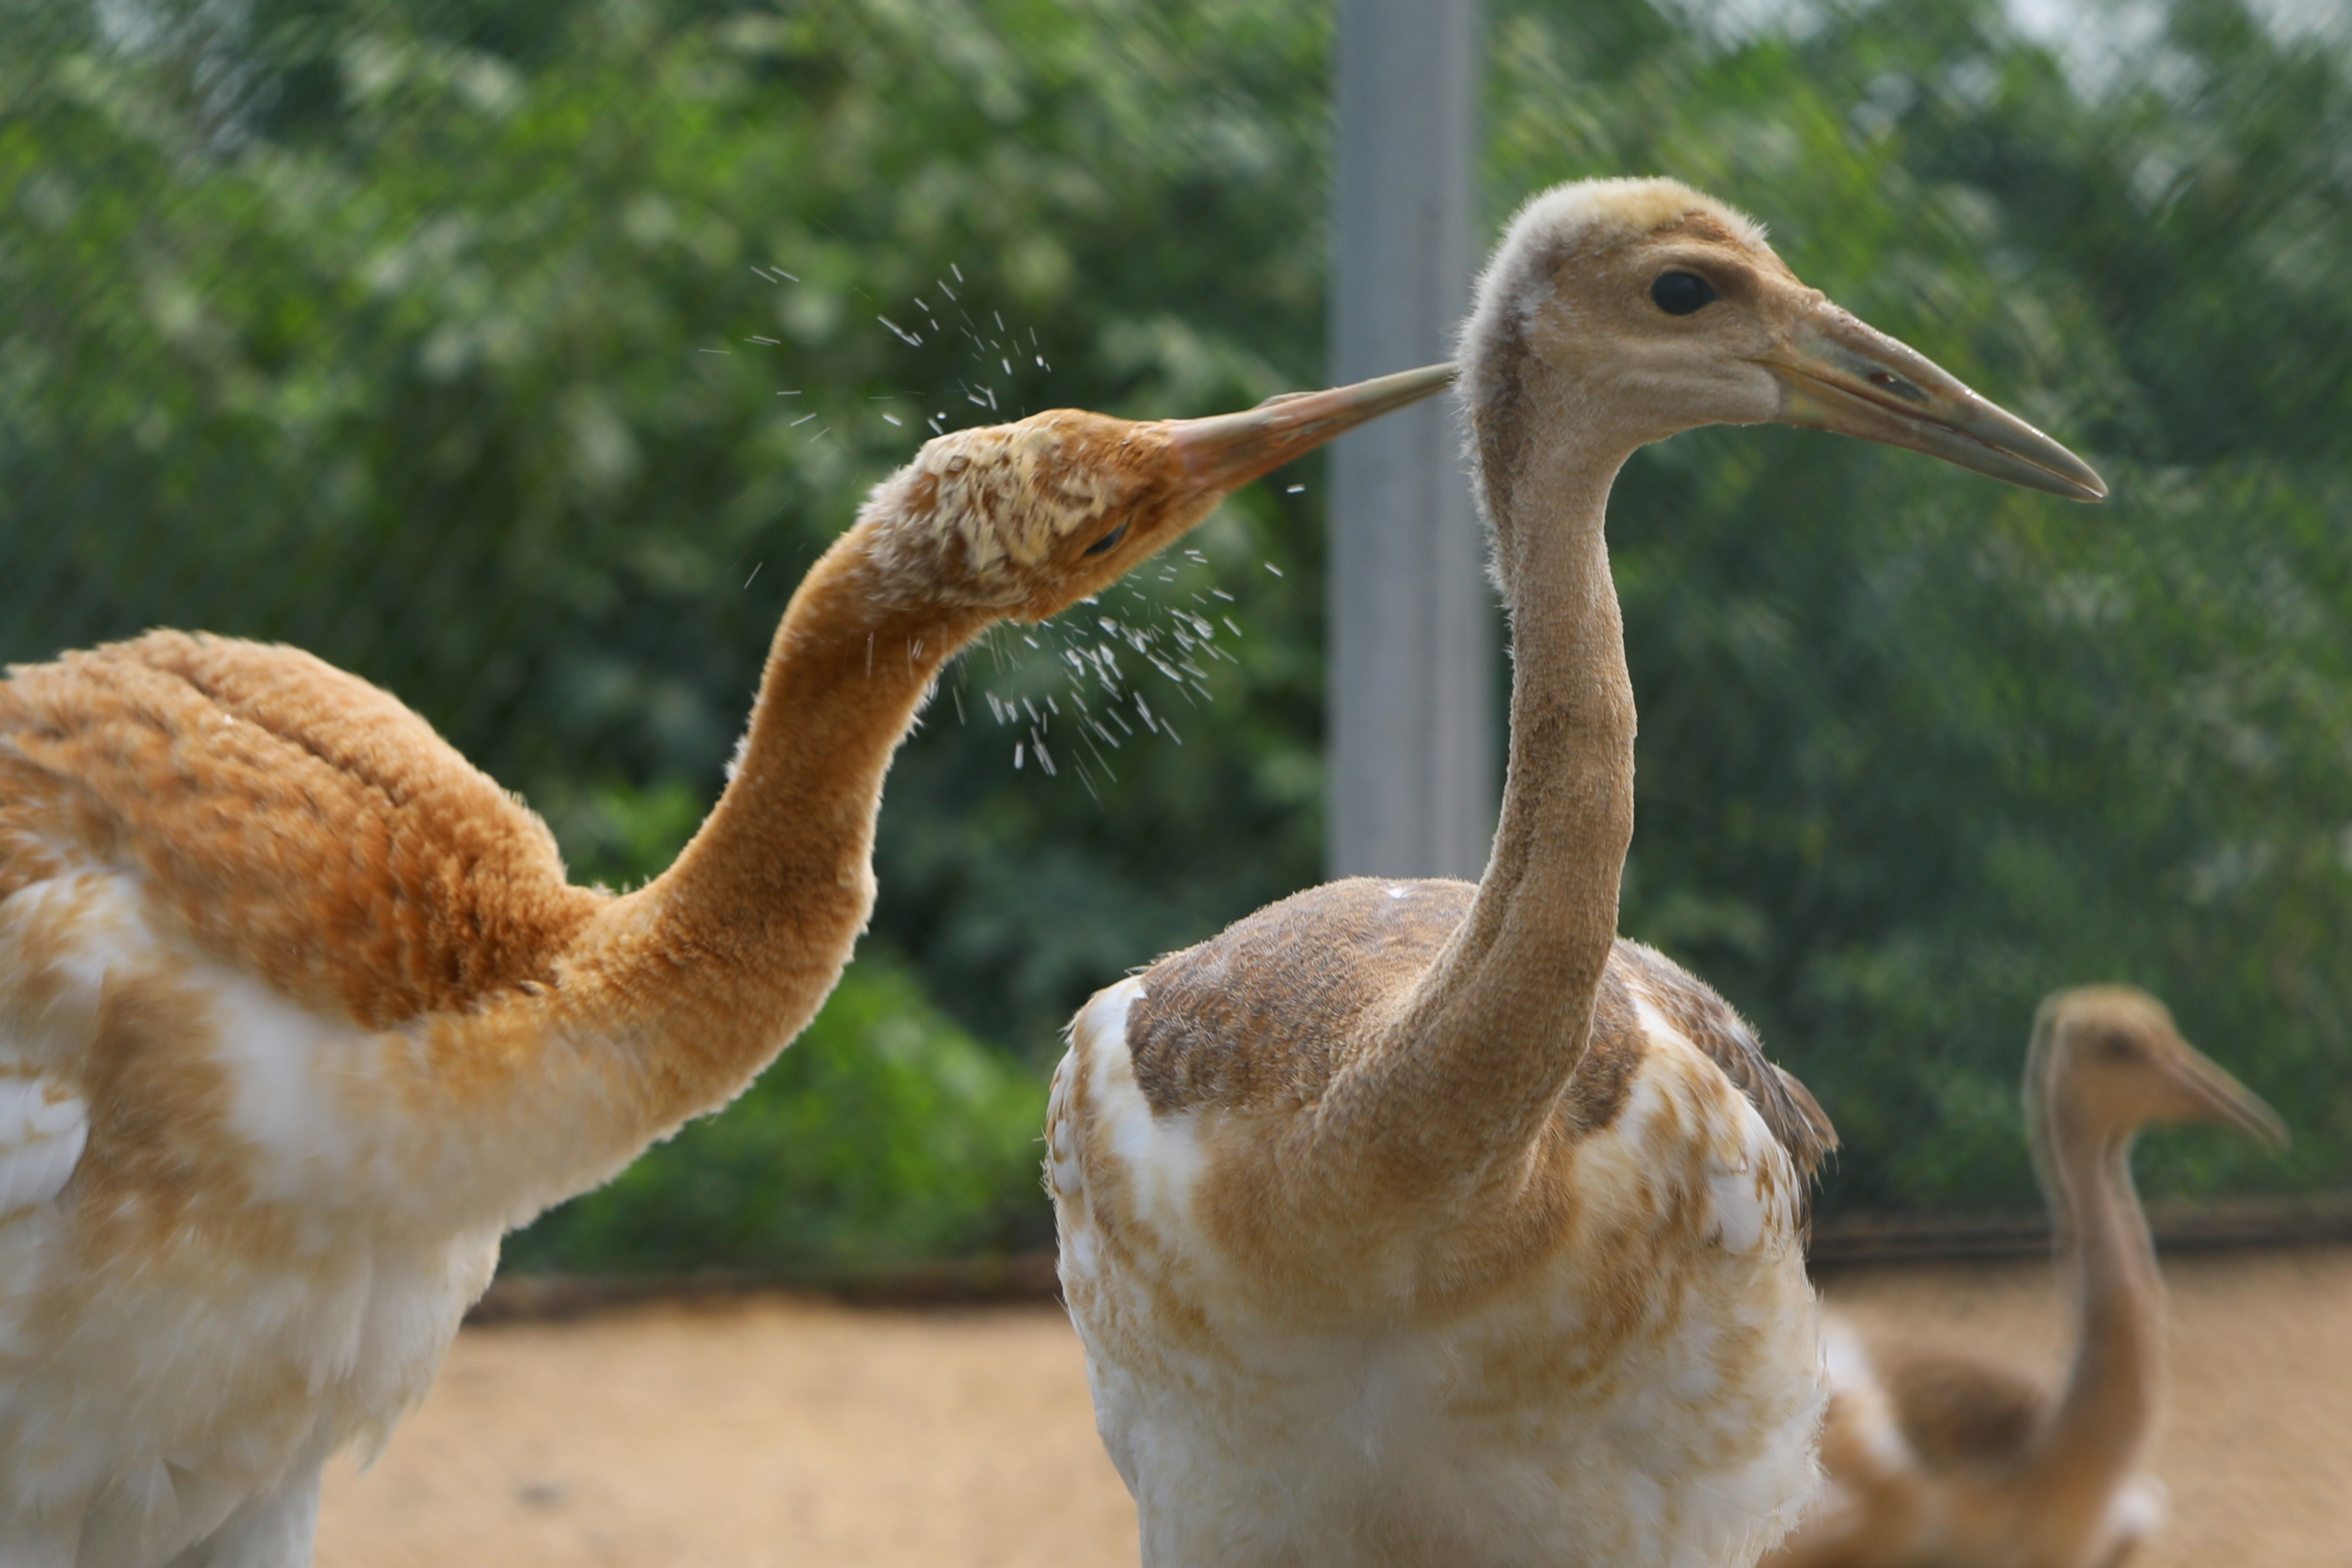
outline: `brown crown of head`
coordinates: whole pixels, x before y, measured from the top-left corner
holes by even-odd
[[[1205,519],[1227,493],[1356,426],[1449,385],[1453,367],[1438,365],[1319,392],[1286,394],[1238,413],[1181,421],[1132,422],[1079,410],[1052,410],[1009,424],[955,432],[929,442],[911,463],[877,486],[859,517],[875,569],[901,602],[961,608],[1027,620],[1042,619],[1098,591]]]

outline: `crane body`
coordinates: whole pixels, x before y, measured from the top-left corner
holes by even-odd
[[[15,670],[0,691],[0,1562],[11,1568],[279,1568],[309,1562],[320,1465],[336,1450],[376,1447],[424,1393],[466,1307],[489,1281],[502,1232],[616,1172],[647,1145],[731,1099],[806,1024],[835,983],[873,905],[872,837],[886,769],[948,658],[996,619],[1043,617],[1093,593],[1205,517],[1228,490],[1355,424],[1446,385],[1447,365],[1202,420],[1135,423],[1066,409],[937,439],[885,482],[797,591],[775,635],[749,727],[719,804],[669,871],[625,895],[571,885],[547,827],[389,695],[297,650],[168,632]]]
[[[1469,448],[1513,640],[1510,747],[1500,823],[1479,883],[1344,882],[1292,897],[1100,994],[1080,1015],[1055,1082],[1047,1137],[1066,1294],[1087,1351],[1102,1436],[1138,1501],[1146,1568],[1318,1563],[1748,1565],[1792,1525],[1813,1480],[1813,1437],[1825,1393],[1801,1242],[1806,1181],[1835,1135],[1805,1091],[1769,1061],[1730,1007],[1664,956],[1618,938],[1618,891],[1633,831],[1634,706],[1604,528],[1614,476],[1639,446],[1706,423],[1790,423],[1915,447],[2011,482],[2084,499],[2105,488],[2078,457],[1799,282],[1745,216],[1671,180],[1603,180],[1557,187],[1520,209],[1483,276],[1460,348]]]

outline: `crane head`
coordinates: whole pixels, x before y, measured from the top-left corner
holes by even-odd
[[[1433,394],[1453,382],[1454,367],[1441,364],[1321,392],[1283,394],[1245,412],[1190,420],[1132,422],[1079,410],[1053,410],[1008,424],[951,433],[927,443],[911,464],[877,487],[859,520],[871,535],[871,554],[900,594],[1026,620],[1042,619],[1098,591],[1200,523],[1233,490],[1370,419]]]
[[[2165,1005],[2141,990],[2125,986],[2091,986],[2062,990],[2045,998],[2037,1013],[2027,1073],[2028,1102],[2036,1107],[2057,1110],[2093,1125],[2123,1132],[2148,1123],[2210,1122],[2229,1125],[2274,1147],[2284,1147],[2290,1136],[2285,1123],[2270,1105],[2182,1038]]]
[[[1529,201],[1516,217],[1480,284],[1477,307],[1464,333],[1461,357],[1474,410],[1549,414],[1635,445],[1704,424],[1779,423],[1829,430],[1917,450],[2008,482],[2082,501],[2104,498],[2106,486],[2085,463],[2047,435],[1983,398],[1924,356],[1859,320],[1798,279],[1748,217],[1673,180],[1594,180],[1558,187]],[[1483,455],[1509,433],[1475,430]]]

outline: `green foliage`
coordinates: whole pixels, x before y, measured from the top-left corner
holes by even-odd
[[[1024,1249],[1049,1244],[1052,1228],[1038,1176],[1045,1080],[1035,1067],[985,1046],[936,1008],[906,964],[867,946],[792,1048],[731,1104],[645,1154],[610,1185],[560,1206],[509,1239],[503,1263],[511,1271],[602,1274],[738,1268],[827,1277],[940,1258]],[[613,785],[560,794],[555,805],[571,827],[575,873],[614,887],[634,887],[669,864],[700,820],[705,805],[692,790],[675,783],[642,791]]]
[[[16,659],[166,622],[294,641],[394,689],[550,817],[582,873],[621,885],[653,870],[712,797],[778,613],[806,564],[926,431],[1062,402],[1149,415],[1209,412],[1320,379],[1329,14],[1304,0],[131,0],[100,10],[52,0],[0,11],[0,647]],[[2142,1164],[2155,1186],[2187,1191],[2352,1182],[2352,78],[2340,43],[2271,31],[2234,0],[2175,0],[2048,43],[2019,36],[1992,0],[1812,7],[1739,35],[1708,8],[1513,0],[1490,8],[1488,215],[1553,181],[1594,172],[1669,172],[1758,211],[1801,274],[2094,457],[2116,491],[2096,510],[2002,489],[1914,455],[1793,431],[1703,432],[1650,450],[1623,476],[1611,525],[1643,717],[1639,824],[1623,922],[1714,979],[1819,1092],[1848,1138],[1830,1206],[2014,1205],[2030,1195],[2014,1089],[2032,1000],[2055,983],[2127,977],[2164,994],[2191,1036],[2279,1103],[2301,1136],[2284,1162],[2211,1138],[2166,1140]],[[1321,512],[1311,465],[1235,500],[1176,559],[1087,613],[1157,625],[1179,608],[1233,617],[1193,684],[1129,671],[1175,731],[1016,769],[1003,705],[1078,695],[1056,650],[1098,634],[1086,616],[968,656],[895,768],[882,822],[877,933],[907,966],[859,966],[832,1010],[751,1097],[517,1244],[522,1259],[837,1260],[992,1243],[1034,1224],[1034,1073],[1086,992],[1318,874]]]
[[[1589,33],[1533,10],[1505,22],[1497,198],[1583,173],[1658,167],[1760,211],[1801,276],[2098,458],[2116,497],[2095,510],[1992,486],[1905,454],[1794,432],[1706,432],[1651,451],[1619,486],[1612,532],[1643,719],[1639,815],[1623,922],[1689,960],[1758,1019],[1779,1055],[1819,1089],[1849,1144],[1828,1195],[1830,1207],[2031,1203],[2013,1083],[2034,998],[2058,984],[2129,978],[2168,998],[2188,1030],[2278,1102],[2302,1136],[2285,1162],[2219,1136],[2158,1143],[2141,1167],[2163,1189],[2342,1182],[2352,1174],[2352,778],[2347,521],[2352,520],[2352,204],[2345,201],[2352,108],[2343,55],[2282,44],[2231,6],[2189,0],[2140,58],[2092,54],[2075,68],[2007,29],[1999,6],[1884,7],[1839,16],[1814,34],[1728,46],[1653,28],[1599,96],[1572,89]]]
[[[940,1015],[902,966],[866,956],[852,966],[819,1015],[786,1054],[730,1107],[648,1152],[606,1187],[562,1206],[509,1239],[505,1262],[510,1270],[592,1273],[735,1268],[783,1269],[821,1274],[1042,1245],[1050,1236],[1038,1181],[1044,1083]]]
[[[1137,413],[1213,413],[1316,380],[1322,240],[1294,198],[1318,184],[1327,26],[1311,12],[1251,4],[905,5],[838,0],[684,20],[628,3],[538,9],[354,2],[302,15],[257,10],[233,91],[203,64],[228,45],[205,5],[137,47],[0,46],[0,298],[16,303],[0,333],[0,549],[20,590],[0,602],[0,653],[22,659],[165,622],[296,643],[401,693],[491,772],[540,803],[578,856],[603,829],[571,813],[604,788],[681,782],[709,800],[786,595],[872,481],[913,452],[929,418],[982,423],[1056,402]],[[1209,706],[1136,672],[1190,742],[1055,785],[1012,771],[1013,733],[941,723],[907,753],[893,782],[882,925],[965,1016],[996,1037],[1048,1040],[1073,1000],[1120,968],[1311,879],[1318,859],[1319,635],[1315,508],[1260,492],[1194,538],[1206,560],[1119,601],[1147,621],[1222,583],[1244,637],[1209,672]],[[952,696],[1044,697],[1063,677],[1009,636]],[[1186,841],[1184,874],[1165,876],[1171,838]]]
[[[907,965],[867,947],[787,1052],[731,1104],[646,1153],[608,1186],[558,1207],[509,1239],[503,1260],[508,1270],[599,1274],[738,1268],[829,1276],[917,1261],[1045,1246],[1052,1234],[1038,1175],[1045,1082],[1040,1071],[982,1043],[936,1008]],[[643,791],[608,785],[562,800],[582,875],[616,886],[636,885],[669,863],[700,819],[704,806],[692,791],[675,784]]]

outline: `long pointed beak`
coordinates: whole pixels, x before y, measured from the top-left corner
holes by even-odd
[[[2166,1063],[2168,1073],[2203,1119],[2232,1126],[2275,1149],[2285,1149],[2292,1136],[2287,1124],[2275,1110],[2221,1067],[2189,1047]]]
[[[1381,415],[1434,394],[1454,381],[1455,366],[1450,361],[1321,392],[1281,394],[1246,412],[1170,423],[1165,429],[1188,477],[1207,489],[1232,490]]]
[[[2010,483],[2082,501],[2103,500],[2108,490],[2097,473],[2056,441],[1980,396],[1928,359],[1826,301],[1812,310],[1787,346],[1760,361],[1783,386],[1780,423],[1823,429],[1917,450]]]

